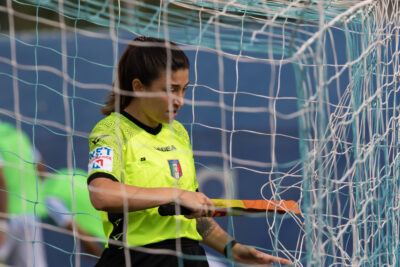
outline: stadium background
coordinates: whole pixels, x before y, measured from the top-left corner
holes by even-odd
[[[220,94],[208,88],[230,92],[248,92],[265,96],[276,93],[276,87],[271,90],[270,85],[279,86],[279,97],[296,97],[296,82],[291,65],[282,65],[280,69],[281,77],[273,81],[271,65],[263,63],[236,63],[234,59],[223,57],[221,66],[218,60],[218,54],[211,50],[196,51],[196,47],[183,47],[191,60],[190,85],[197,83],[196,87],[190,86],[185,99],[189,101],[181,110],[177,119],[185,125],[191,135],[200,189],[211,198],[226,198],[223,169],[224,163],[220,154],[223,140],[226,142],[228,157],[231,150],[232,156],[241,160],[225,161],[233,166],[228,171],[235,198],[248,199],[261,199],[261,187],[271,179],[279,177],[277,174],[267,175],[271,169],[268,165],[271,161],[271,136],[255,134],[247,131],[238,131],[231,135],[230,130],[247,130],[269,134],[273,133],[270,113],[266,109],[269,99],[243,94]],[[112,40],[79,35],[71,33],[67,35],[68,64],[68,75],[74,79],[68,83],[68,104],[74,132],[73,136],[67,136],[65,129],[38,122],[34,120],[54,122],[66,126],[62,76],[47,71],[35,70],[35,66],[50,66],[62,71],[61,34],[49,31],[37,35],[33,32],[17,34],[16,51],[18,64],[33,66],[33,69],[18,68],[18,77],[12,77],[12,66],[0,61],[1,107],[0,120],[15,123],[15,116],[13,79],[18,79],[19,105],[23,130],[31,137],[34,144],[41,152],[46,163],[51,170],[67,167],[67,145],[72,140],[72,165],[77,168],[87,169],[88,151],[87,135],[95,124],[102,116],[99,109],[109,93],[106,89],[81,88],[77,82],[87,84],[112,84],[114,62]],[[234,217],[236,218],[217,218],[218,222],[241,242],[268,250],[272,247],[264,218]],[[288,138],[283,135],[298,137],[297,117],[290,119],[277,119],[276,129],[275,144],[276,161],[282,164],[279,171],[286,172],[299,160],[299,144],[295,138]],[[45,237],[49,266],[70,266],[73,247],[73,238],[46,230]],[[298,241],[297,236],[299,228],[289,217],[283,218],[279,239],[288,249],[295,249]],[[299,182],[301,178],[287,176],[280,185],[298,184],[280,194],[282,198],[298,200],[300,196]],[[297,110],[297,100],[289,99],[275,102],[278,111],[289,115]],[[0,57],[10,58],[10,39],[3,36],[0,40]],[[127,40],[134,38],[132,33],[119,33],[119,38]],[[336,36],[335,43],[337,51],[344,53],[340,48],[341,36]],[[263,196],[270,196],[269,187],[263,187]],[[233,112],[228,107],[247,107],[247,109],[238,109]],[[84,266],[90,266],[94,262],[84,259]],[[195,103],[193,110],[190,101],[194,95]],[[120,44],[119,54],[123,51],[125,44]],[[238,68],[239,78],[236,84],[236,67]],[[229,132],[220,131],[222,127]]]

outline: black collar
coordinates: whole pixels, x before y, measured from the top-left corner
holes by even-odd
[[[121,111],[121,113],[120,114],[124,116],[131,121],[144,130],[149,133],[153,135],[157,135],[161,130],[162,128],[162,124],[159,124],[157,127],[153,128],[150,127],[144,124],[135,118],[125,111]]]

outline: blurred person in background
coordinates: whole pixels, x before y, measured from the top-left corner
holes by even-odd
[[[83,251],[88,254],[99,257],[104,247],[101,243],[105,241],[105,236],[99,211],[95,210],[90,201],[86,180],[87,172],[79,169],[71,170],[65,169],[61,169],[52,173],[43,172],[43,167],[41,172],[43,181],[41,186],[42,190],[42,198],[44,203],[47,208],[47,216],[58,226],[66,229],[72,232],[75,228],[76,237],[82,242]],[[91,237],[95,237],[101,239],[101,241],[92,240]]]
[[[6,238],[7,226],[7,190],[3,173],[2,168],[0,167],[0,248],[4,242]],[[2,162],[0,162],[0,166],[1,166],[2,166]]]
[[[7,199],[7,233],[0,245],[0,260],[10,265],[18,267],[34,266],[47,267],[42,230],[37,224],[39,220],[38,215],[40,213],[39,200],[39,181],[36,170],[34,151],[33,147],[27,135],[21,131],[17,130],[13,125],[4,122],[0,122],[0,171],[4,177]]]

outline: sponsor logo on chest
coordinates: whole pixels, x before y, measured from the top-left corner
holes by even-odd
[[[157,150],[163,152],[167,152],[171,151],[176,150],[176,147],[173,145],[169,146],[163,147],[153,147]]]

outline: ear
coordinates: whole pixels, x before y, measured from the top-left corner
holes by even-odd
[[[144,90],[144,86],[138,78],[136,78],[132,80],[132,87],[134,92],[140,92]]]

